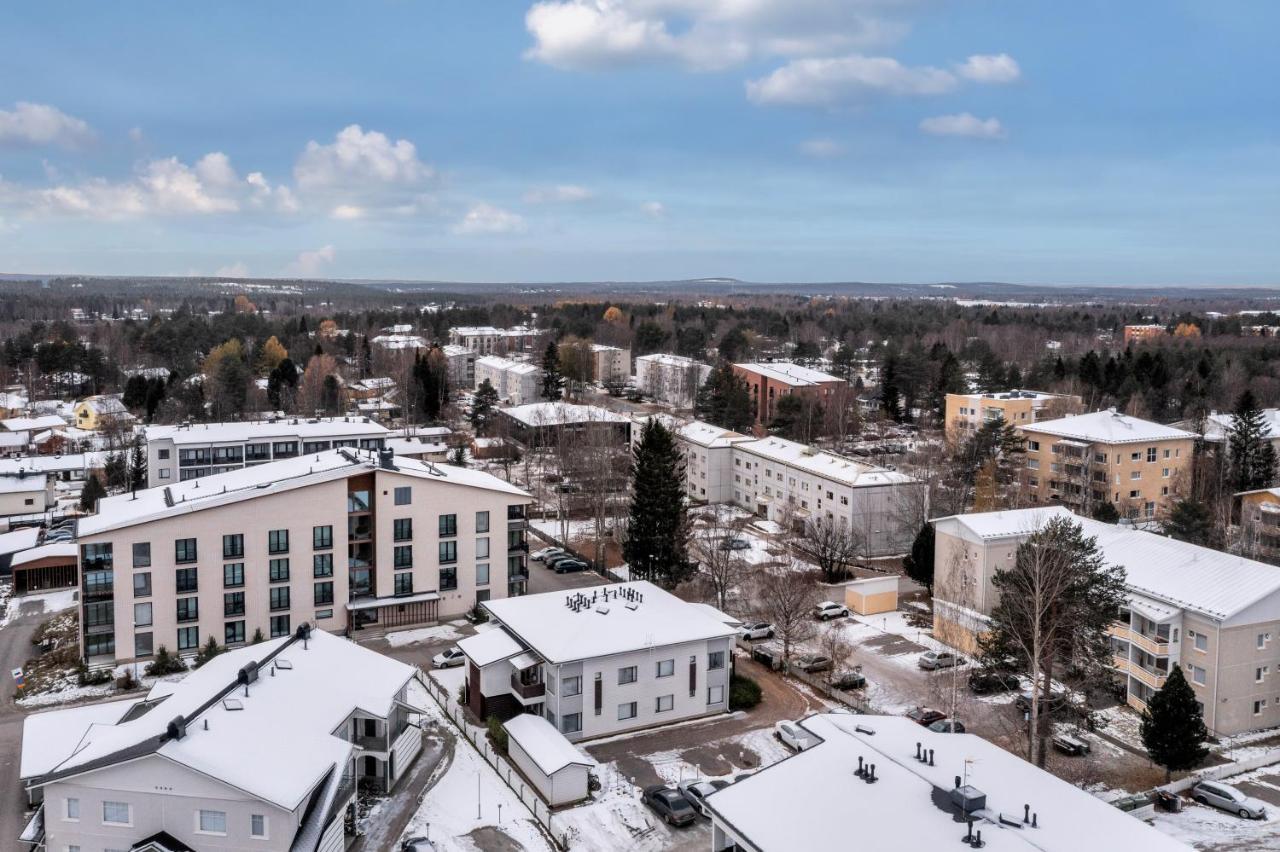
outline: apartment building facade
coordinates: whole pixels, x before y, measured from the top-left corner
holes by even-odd
[[[504,329],[488,326],[472,327],[468,326],[451,328],[449,332],[449,343],[465,347],[479,355],[502,355],[515,352],[536,352],[539,343],[548,331],[525,325],[519,325]]]
[[[452,344],[447,344],[441,348],[448,365],[448,381],[451,388],[458,389],[470,389],[476,387],[475,374],[475,363],[477,357],[475,351],[463,346]]]
[[[592,344],[593,366],[593,376],[596,381],[603,384],[625,384],[631,375],[631,358],[630,349],[600,344]]]
[[[474,367],[474,381],[477,388],[487,380],[497,391],[500,399],[511,405],[521,405],[534,402],[541,398],[541,370],[533,363],[513,360],[496,356],[483,356],[476,359]]]
[[[284,636],[302,622],[336,633],[430,623],[460,616],[487,598],[524,594],[527,575],[524,510],[529,495],[486,473],[395,456],[389,450],[364,452],[343,448],[102,500],[97,514],[78,521],[82,654],[92,667],[150,658],[161,647],[188,656],[209,639],[232,648],[262,637]]]
[[[947,394],[945,404],[945,437],[953,446],[971,437],[988,422],[997,421],[1012,426],[1032,425],[1040,420],[1057,419],[1078,409],[1082,403],[1079,396],[1018,389],[999,393]]]
[[[737,443],[751,440],[748,436],[701,421],[694,421],[676,428],[676,436],[686,464],[685,479],[686,492],[691,502],[716,504],[734,502],[734,447]],[[742,491],[740,471],[738,491]]]
[[[292,418],[276,420],[148,426],[145,431],[148,461],[148,487],[156,487],[342,447],[375,450],[383,448],[389,429],[364,417]]]
[[[1122,516],[1135,521],[1149,521],[1164,513],[1188,484],[1187,479],[1196,436],[1184,430],[1128,416],[1111,409],[1017,427],[1025,442],[1026,458],[1023,484],[1030,502],[1042,504],[1060,503],[1082,514],[1091,514],[1096,505],[1110,501]]]
[[[745,380],[751,395],[757,426],[766,425],[773,419],[777,404],[783,397],[794,395],[810,399],[825,406],[841,388],[850,388],[848,383],[834,376],[790,362],[778,362],[733,364],[734,373]]]
[[[1019,545],[1054,517],[1066,517],[1081,525],[1086,535],[1095,537],[1105,563],[1123,567],[1127,576],[1127,605],[1111,630],[1112,668],[1125,684],[1128,704],[1140,710],[1165,681],[1173,666],[1181,666],[1203,710],[1206,725],[1217,737],[1280,725],[1280,568],[1128,527],[1097,522],[1058,506],[954,516],[933,521],[936,530],[934,623],[937,639],[972,653],[999,597],[992,580],[997,572],[1012,565]]]
[[[693,406],[698,390],[705,382],[711,371],[711,367],[688,357],[666,354],[650,354],[635,358],[635,385],[641,392],[657,401],[678,409],[685,409]]]

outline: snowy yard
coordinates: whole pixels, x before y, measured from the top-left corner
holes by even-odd
[[[459,628],[464,627],[467,623],[461,619],[436,626],[388,633],[385,638],[388,644],[393,647],[401,647],[435,641],[452,641],[462,638],[464,634]]]

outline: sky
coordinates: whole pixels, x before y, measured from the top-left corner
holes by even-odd
[[[990,281],[1099,284],[1280,284],[1280,4],[1265,0],[604,0],[373,0],[350,2],[84,2],[11,4],[0,32],[0,272],[549,282],[733,277],[754,281]]]

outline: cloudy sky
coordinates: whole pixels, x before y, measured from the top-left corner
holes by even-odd
[[[731,276],[752,280],[985,280],[1108,283],[1280,283],[1280,5],[1269,0],[1071,0],[388,0],[182,4],[134,1],[11,4],[0,32],[0,271],[547,281]]]

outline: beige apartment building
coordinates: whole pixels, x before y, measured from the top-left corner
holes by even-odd
[[[1107,524],[1074,515],[1062,506],[952,516],[934,520],[936,534],[934,612],[935,637],[972,654],[999,598],[992,581],[995,574],[1013,564],[1018,546],[1053,517],[1071,517],[1096,541],[1106,563],[1121,566],[1127,574],[1127,607],[1111,630],[1112,668],[1126,685],[1127,702],[1139,711],[1164,683],[1173,666],[1181,666],[1203,710],[1206,725],[1216,737],[1280,725],[1280,568],[1125,526]]]
[[[1020,389],[999,393],[947,394],[945,408],[945,438],[953,445],[963,442],[992,420],[1018,427],[1033,424],[1041,420],[1055,419],[1078,410],[1082,404],[1079,396]]]
[[[1098,504],[1110,501],[1124,518],[1146,522],[1165,512],[1184,486],[1196,436],[1184,430],[1120,414],[1113,409],[1018,426],[1026,447],[1026,466],[1023,483],[1031,503],[1064,505],[1088,516]]]
[[[251,643],[257,633],[266,638],[285,636],[303,622],[334,633],[432,623],[464,614],[482,600],[524,594],[526,577],[525,492],[483,472],[395,456],[390,452],[340,448],[102,500],[98,514],[79,520],[82,654],[91,667],[150,658],[160,646],[187,656],[211,638],[228,648]]]

